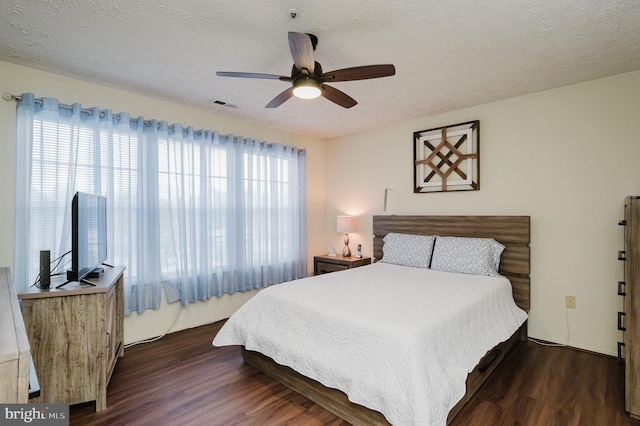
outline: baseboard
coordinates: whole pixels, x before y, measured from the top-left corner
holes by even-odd
[[[538,342],[542,344],[555,345],[566,348],[580,351],[590,353],[596,355],[604,356],[618,359],[617,358],[617,352],[612,352],[604,351],[591,347],[575,344],[575,342],[569,342],[569,344],[549,340],[533,336],[529,336],[530,341]]]

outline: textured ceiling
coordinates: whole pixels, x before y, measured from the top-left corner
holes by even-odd
[[[640,0],[410,0],[396,1],[210,0],[84,0],[1,0],[0,5],[0,60],[64,75],[215,112],[219,114],[249,119],[273,127],[325,138],[349,134],[407,118],[429,115],[592,79],[640,69]],[[215,71],[237,71],[289,75],[292,64],[287,38],[287,31],[314,33],[320,39],[315,55],[325,71],[361,65],[393,63],[397,69],[394,77],[333,84],[359,102],[348,111],[322,98],[309,101],[292,98],[277,109],[263,108],[272,98],[289,86],[287,82],[216,77]],[[211,103],[216,99],[235,105],[236,109]],[[298,14],[293,20],[288,12],[294,8]]]

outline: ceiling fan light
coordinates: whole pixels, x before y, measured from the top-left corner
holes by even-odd
[[[319,97],[321,93],[321,84],[319,81],[312,79],[302,79],[294,81],[293,86],[293,94],[297,97],[303,99],[313,99]]]

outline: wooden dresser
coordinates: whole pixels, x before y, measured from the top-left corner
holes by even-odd
[[[8,267],[1,267],[0,272],[0,393],[0,403],[28,403],[29,384],[30,349],[24,324],[10,271]]]
[[[640,197],[628,196],[625,200],[625,219],[619,223],[625,227],[624,236],[624,250],[618,254],[619,259],[624,261],[624,280],[618,283],[618,294],[624,298],[624,311],[618,313],[618,329],[623,331],[624,341],[619,344],[618,357],[625,365],[625,408],[632,418],[640,419]]]
[[[40,289],[33,287],[18,296],[22,301],[22,310],[28,338],[31,345],[31,352],[40,384],[41,392],[40,397],[33,399],[33,403],[55,403],[74,404],[96,400],[96,411],[107,409],[107,386],[118,357],[124,355],[123,340],[123,318],[124,308],[123,277],[124,267],[105,268],[104,275],[98,279],[90,279],[96,286],[72,282],[58,290],[54,288],[57,283],[52,279],[51,289]]]

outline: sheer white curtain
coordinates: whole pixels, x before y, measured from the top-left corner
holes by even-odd
[[[166,258],[171,261],[167,269],[165,290],[169,301],[180,299],[184,303],[207,299],[214,295],[262,287],[306,276],[306,237],[304,233],[306,212],[304,206],[304,155],[295,148],[229,136],[221,136],[215,132],[195,132],[191,127],[183,129],[180,125],[175,125],[161,137],[159,153],[161,200],[160,228],[171,231],[163,234],[174,242],[167,246]]]
[[[33,94],[24,94],[17,107],[16,284],[19,288],[37,279],[39,250],[51,250],[53,258],[64,255],[70,248],[70,200],[77,190],[106,196],[108,205],[109,263],[125,265],[125,313],[159,307],[162,285],[169,302],[180,300],[184,304],[228,293],[256,288],[306,276],[305,152],[292,147],[221,135],[216,132],[139,118],[133,119],[126,113],[113,114],[110,110],[84,109],[79,105],[65,106],[50,98],[34,99]]]

